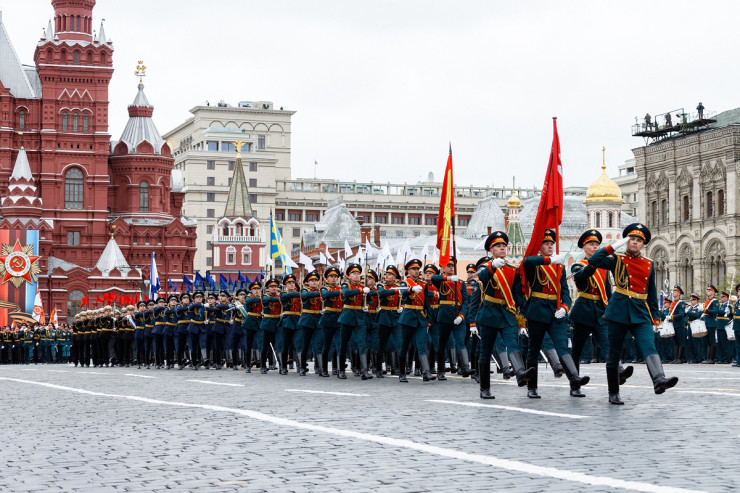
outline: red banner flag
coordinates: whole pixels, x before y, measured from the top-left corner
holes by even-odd
[[[87,305],[88,301],[88,297],[86,296],[85,296],[81,298],[80,307]]]
[[[553,139],[549,161],[538,208],[532,232],[523,258],[537,255],[540,249],[545,230],[549,228],[555,228],[557,234],[556,251],[559,251],[559,227],[562,222],[563,206],[563,195],[562,166],[559,139],[555,117],[553,120]],[[522,288],[527,295],[529,290],[523,268],[519,268],[522,279]]]
[[[436,247],[440,252],[439,261],[440,267],[445,267],[449,261],[450,257],[455,257],[455,253],[450,251],[453,246],[452,238],[453,232],[453,223],[455,217],[454,206],[454,190],[451,145],[446,166],[440,199],[439,214],[437,221],[437,238]]]
[[[97,295],[97,301],[101,303],[104,303],[105,302],[105,298],[100,296],[101,295]]]

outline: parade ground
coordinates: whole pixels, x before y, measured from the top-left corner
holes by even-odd
[[[540,365],[540,401],[526,398],[526,389],[492,374],[493,400],[479,400],[476,381],[449,376],[449,381],[425,383],[411,375],[406,385],[394,377],[364,381],[350,375],[347,380],[271,372],[266,375],[225,370],[139,370],[132,368],[77,368],[65,365],[0,366],[1,410],[6,422],[3,449],[5,467],[0,480],[1,491],[326,491],[582,491],[707,492],[736,491],[740,481],[737,458],[740,441],[737,425],[740,406],[740,371],[725,365],[666,365],[666,374],[680,377],[677,388],[655,396],[645,365],[635,364],[635,375],[620,389],[625,406],[608,405],[604,364],[582,365],[582,373],[591,376],[591,383],[583,388],[586,398],[570,398],[565,378],[555,379],[548,367]]]

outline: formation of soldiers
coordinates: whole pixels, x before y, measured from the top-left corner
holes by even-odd
[[[252,283],[232,296],[229,292],[207,293],[200,291],[151,300],[117,310],[110,307],[78,313],[71,330],[55,331],[64,342],[54,356],[81,366],[110,366],[167,369],[258,369],[262,375],[273,369],[285,375],[293,368],[303,377],[309,373],[308,359],[313,359],[314,374],[347,379],[347,360],[354,375],[364,380],[394,375],[404,384],[412,371],[424,381],[445,380],[447,371],[474,378],[480,385],[480,398],[491,399],[490,378],[492,366],[506,379],[515,378],[520,387],[526,386],[528,398],[538,398],[538,363],[543,359],[549,363],[555,377],[567,376],[572,397],[585,397],[582,389],[590,380],[579,371],[587,342],[606,358],[609,403],[622,404],[619,389],[634,372],[633,366],[623,366],[625,342],[633,345],[647,367],[657,395],[676,385],[678,378],[665,376],[658,348],[664,350],[668,340],[676,347],[670,362],[695,361],[696,351],[706,351],[706,362],[737,360],[738,338],[731,347],[724,326],[740,321],[740,302],[731,306],[726,292],[715,301],[716,288],[709,286],[703,305],[693,295],[689,306],[679,299],[684,292],[677,286],[663,310],[659,308],[652,261],[639,253],[650,240],[650,230],[638,222],[625,228],[622,239],[601,249],[602,235],[596,230],[585,231],[578,243],[586,257],[573,265],[569,277],[562,256],[554,253],[557,232],[547,229],[538,255],[525,258],[519,267],[506,261],[508,238],[502,230],[492,233],[484,243],[489,255],[466,267],[466,280],[458,278],[454,258],[442,268],[413,259],[405,264],[405,276],[392,264],[380,275],[353,262],[342,273],[336,266],[308,273],[300,282],[293,274]],[[688,327],[691,320],[700,320],[705,332],[700,335]],[[567,282],[572,276],[578,295],[572,301]],[[672,323],[674,336],[663,334]]]
[[[29,325],[25,323],[14,327],[6,326],[0,330],[0,364],[60,363],[71,363],[71,352],[73,331],[65,324],[56,327],[53,323],[46,325],[39,324]]]

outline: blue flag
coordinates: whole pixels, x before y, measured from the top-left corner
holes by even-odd
[[[185,275],[183,275],[183,284],[185,287],[187,292],[191,292],[193,287],[193,282]]]
[[[209,290],[210,288],[211,292],[215,292],[216,290],[216,285],[215,281],[211,275],[209,274],[208,273],[207,279],[209,286]]]
[[[203,288],[205,281],[204,277],[196,270],[195,273],[195,287],[196,287],[200,286],[201,290]]]
[[[292,269],[287,263],[288,254],[284,244],[283,243],[280,233],[276,225],[273,215],[271,214],[269,219],[270,223],[270,255],[272,260],[280,259],[284,267],[284,271],[289,274],[292,273]]]
[[[220,289],[228,290],[228,281],[224,274],[219,274],[219,281]]]
[[[175,288],[170,278],[168,276],[168,289],[171,291],[175,291]]]
[[[150,298],[154,299],[161,287],[160,283],[156,264],[155,259],[155,255],[153,251],[151,256],[150,275]]]
[[[246,279],[245,278],[239,270],[237,280],[240,284],[240,287],[243,288],[245,283],[246,283],[250,282]]]
[[[230,272],[229,277],[229,289],[232,291],[234,291],[236,287],[236,286],[232,278],[232,274]]]
[[[245,274],[244,277],[244,284],[248,285],[252,282],[249,278],[248,275]]]

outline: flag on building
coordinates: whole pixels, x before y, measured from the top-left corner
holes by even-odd
[[[269,221],[270,223],[270,256],[273,261],[276,259],[280,259],[283,263],[285,272],[289,274],[292,273],[292,269],[288,262],[289,257],[273,216],[271,213]]]
[[[32,318],[41,324],[45,323],[45,316],[41,300],[40,291],[37,287],[35,298],[33,311]]]
[[[155,298],[157,294],[161,287],[158,274],[155,258],[155,254],[153,251],[151,256],[150,275],[150,297]]]
[[[451,253],[452,241],[452,223],[455,217],[454,204],[454,192],[453,173],[451,144],[449,154],[445,170],[442,189],[440,196],[439,214],[437,221],[437,235],[436,248],[440,250],[439,261],[439,265],[442,267],[446,266],[451,257],[455,257],[455,253]]]

